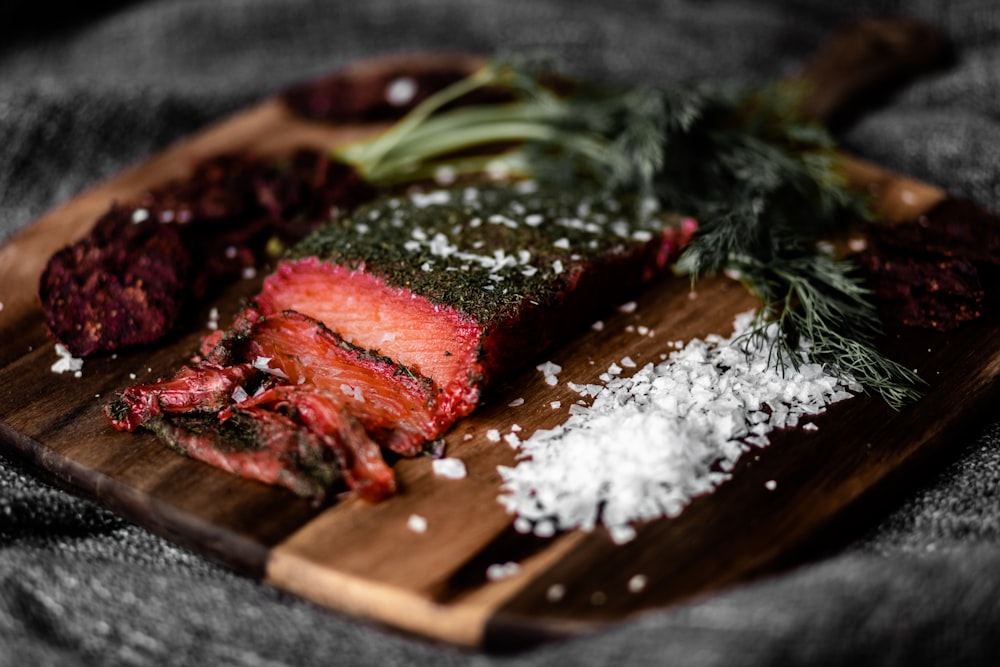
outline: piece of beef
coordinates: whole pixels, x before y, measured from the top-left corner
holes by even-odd
[[[379,445],[371,439],[361,422],[349,413],[340,397],[318,387],[309,385],[290,386],[284,385],[260,393],[243,402],[236,412],[259,406],[293,415],[293,419],[322,441],[330,450],[338,453],[339,472],[348,487],[370,502],[380,500],[394,493],[396,488],[393,472],[384,459]]]
[[[225,331],[207,336],[193,365],[167,380],[129,389],[107,410],[113,424],[124,431],[146,426],[189,455],[263,481],[274,480],[301,494],[316,496],[314,466],[326,470],[335,460],[341,480],[365,497],[377,500],[394,491],[393,477],[379,451],[379,445],[404,456],[415,455],[475,408],[485,387],[532,362],[540,354],[582,328],[667,268],[696,228],[693,220],[645,212],[637,205],[587,199],[567,193],[538,193],[531,184],[434,191],[405,198],[385,198],[334,220],[299,244],[266,280],[262,291]],[[236,447],[230,420],[240,423],[261,418],[260,428],[240,428],[249,440]],[[260,452],[274,451],[274,465],[261,468]],[[316,458],[312,446],[325,446],[337,456]]]
[[[184,366],[171,378],[153,383],[136,385],[126,389],[107,411],[113,425],[119,430],[131,431],[163,415],[213,415],[218,414],[233,402],[232,396],[238,387],[245,389],[261,372],[250,364],[220,366],[209,362],[195,366]]]
[[[334,396],[360,422],[376,441],[398,454],[411,456],[420,452],[425,442],[436,439],[451,422],[449,414],[440,414],[439,391],[430,379],[388,357],[350,343],[322,324],[303,314],[289,311],[263,317],[254,325],[237,358],[247,358],[258,364],[265,358],[271,371],[295,387],[308,383]]]
[[[211,335],[203,360],[182,368],[171,378],[128,388],[106,411],[110,421],[118,430],[131,431],[141,426],[155,432],[175,449],[203,461],[267,483],[279,483],[303,495],[322,497],[328,489],[313,488],[317,466],[324,477],[334,467],[347,486],[369,500],[381,499],[395,490],[394,476],[381,455],[380,445],[403,455],[414,455],[441,432],[434,383],[384,357],[350,344],[314,320],[293,311],[262,317],[255,309],[245,310],[224,336]],[[230,419],[241,425],[256,417],[268,422],[266,428],[238,431],[247,437],[236,438]],[[267,451],[274,451],[275,461],[270,467],[263,464]],[[325,447],[336,456],[314,452],[314,447]],[[309,438],[298,437],[296,429],[310,432]]]
[[[569,193],[541,193],[528,186],[473,187],[415,195],[411,200],[384,198],[320,229],[297,246],[266,280],[256,303],[263,314],[292,310],[314,317],[352,343],[375,350],[433,379],[441,393],[439,404],[449,412],[448,424],[474,409],[483,387],[521,368],[634,293],[637,288],[666,269],[695,229],[693,221],[672,216],[638,215],[630,207],[611,201],[591,201]]]

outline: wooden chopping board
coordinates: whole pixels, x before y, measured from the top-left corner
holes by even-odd
[[[86,361],[81,377],[49,372],[56,356],[34,296],[38,276],[51,253],[83,235],[112,201],[128,199],[167,180],[187,175],[203,157],[237,148],[278,156],[298,146],[335,147],[368,135],[377,127],[324,125],[298,119],[272,99],[176,145],[51,211],[0,247],[0,444],[6,453],[26,458],[43,475],[174,541],[272,585],[341,611],[423,636],[469,646],[501,649],[587,632],[800,563],[817,544],[842,541],[861,512],[872,512],[942,453],[997,394],[1000,371],[1000,321],[991,316],[946,335],[909,331],[891,341],[893,356],[916,369],[930,384],[924,400],[897,413],[867,397],[846,401],[816,420],[819,430],[775,433],[770,447],[743,458],[731,480],[713,494],[698,499],[678,518],[641,525],[634,541],[616,546],[604,531],[563,533],[549,540],[517,533],[497,500],[500,481],[496,466],[514,464],[514,453],[507,445],[488,442],[485,431],[521,425],[524,435],[564,421],[567,411],[548,407],[556,399],[566,407],[577,398],[564,382],[594,382],[607,366],[629,354],[640,366],[668,351],[670,342],[730,331],[734,315],[755,305],[740,285],[723,279],[701,282],[692,297],[686,279],[664,279],[638,295],[635,312],[609,312],[602,331],[585,331],[547,358],[563,366],[560,385],[551,387],[532,369],[495,391],[474,414],[458,423],[446,438],[449,454],[465,461],[470,475],[461,481],[434,477],[427,457],[400,461],[395,466],[401,490],[397,496],[375,505],[348,497],[327,508],[316,508],[285,491],[240,479],[173,453],[148,434],[115,433],[100,413],[105,402],[126,386],[168,375],[189,358],[206,329],[189,330],[153,347]],[[902,220],[933,212],[945,192],[851,159],[852,179],[872,191],[879,208],[891,219]],[[218,306],[222,323],[236,311],[238,297],[254,292],[260,281],[249,280],[233,286],[206,308]],[[485,574],[491,564],[508,562],[522,566],[515,576],[492,582]],[[826,57],[809,74],[819,79],[829,63],[843,80],[845,60]],[[425,533],[409,531],[406,520],[414,513],[427,518]],[[633,593],[628,584],[635,575],[646,577],[646,587]],[[870,84],[851,76],[853,93]],[[558,601],[547,595],[554,585],[565,591]],[[634,333],[640,324],[655,332],[653,337]],[[828,118],[833,106],[816,111]]]

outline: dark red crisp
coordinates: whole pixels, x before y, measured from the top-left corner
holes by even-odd
[[[994,277],[1000,262],[1000,226],[994,216],[972,202],[950,198],[915,221],[891,225],[870,225],[867,230],[868,245],[859,258],[886,322],[921,328],[948,331],[982,316],[997,291]]]
[[[179,231],[173,227],[164,227],[151,220],[133,223],[131,210],[115,207],[100,219],[92,233],[73,245],[59,251],[51,258],[40,279],[39,294],[50,330],[74,355],[85,356],[98,351],[108,351],[158,340],[173,328],[179,317],[187,297],[187,288],[192,272],[192,259]]]
[[[281,162],[247,154],[224,154],[199,163],[190,177],[172,181],[129,202],[113,205],[87,236],[52,256],[39,284],[39,295],[51,333],[77,357],[158,341],[178,325],[187,307],[212,294],[219,286],[242,276],[247,269],[266,263],[268,241],[275,238],[285,244],[293,243],[321,223],[374,197],[376,191],[359,177],[353,168],[318,151],[301,149]]]

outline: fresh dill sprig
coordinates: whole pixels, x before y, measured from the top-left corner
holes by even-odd
[[[797,90],[778,85],[738,100],[725,115],[707,114],[684,136],[712,159],[685,167],[671,163],[674,171],[660,171],[657,190],[663,205],[692,214],[701,225],[676,266],[693,279],[731,269],[762,302],[752,335],[763,336],[769,322],[777,322],[784,335],[776,340],[790,352],[802,339],[810,341],[812,359],[850,377],[897,409],[919,397],[922,381],[915,373],[886,357],[873,345],[881,332],[877,311],[853,263],[821,251],[818,243],[851,221],[870,217],[864,196],[850,189],[838,166],[833,139],[816,124],[798,115]],[[797,360],[797,356],[776,354],[773,358]]]
[[[762,301],[753,335],[762,335],[776,321],[785,335],[778,339],[790,350],[802,340],[810,341],[812,357],[883,397],[889,405],[897,408],[917,397],[918,376],[882,355],[873,343],[881,333],[876,310],[852,264],[823,254],[817,242],[870,215],[865,197],[849,188],[839,168],[834,139],[820,126],[800,114],[803,89],[781,84],[745,92],[682,85],[668,89],[609,87],[572,80],[569,94],[560,94],[544,83],[553,79],[549,62],[517,58],[495,60],[470,76],[430,96],[384,134],[340,151],[337,157],[353,165],[371,183],[389,185],[433,178],[445,165],[453,175],[500,172],[511,177],[529,177],[552,187],[587,185],[611,195],[628,193],[635,202],[652,196],[662,209],[682,212],[699,220],[699,229],[676,265],[693,280],[725,270],[733,270]],[[453,103],[483,87],[499,87],[511,94],[509,102],[462,106]],[[775,354],[776,359],[796,359],[795,355]]]
[[[772,355],[776,365],[783,366],[788,359],[795,366],[800,358],[793,353],[802,341],[807,341],[810,359],[878,394],[895,410],[921,397],[918,388],[924,382],[911,370],[881,354],[871,342],[880,332],[880,321],[868,298],[869,292],[855,274],[853,264],[823,252],[774,259],[766,264],[750,258],[734,261],[729,268],[763,301],[748,337],[771,341],[782,348]],[[785,335],[777,337],[767,337],[767,329],[773,321]]]

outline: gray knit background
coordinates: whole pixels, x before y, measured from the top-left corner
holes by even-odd
[[[945,32],[959,48],[953,68],[915,83],[886,105],[844,130],[841,140],[855,152],[1000,210],[1000,8],[996,0],[802,1],[663,1],[359,0],[352,2],[293,0],[160,0],[77,3],[40,0],[7,0],[0,4],[0,240],[74,194],[186,134],[283,87],[367,55],[399,49],[443,47],[482,51],[547,48],[587,74],[662,84],[699,77],[747,82],[778,77],[796,65],[832,27],[853,14],[890,12],[919,16]],[[91,504],[42,483],[12,461],[0,458],[0,665],[620,665],[1000,665],[1000,424],[986,421],[953,447],[932,473],[875,515],[855,540],[788,574],[643,618],[600,635],[501,657],[458,651],[361,624],[231,573]]]

